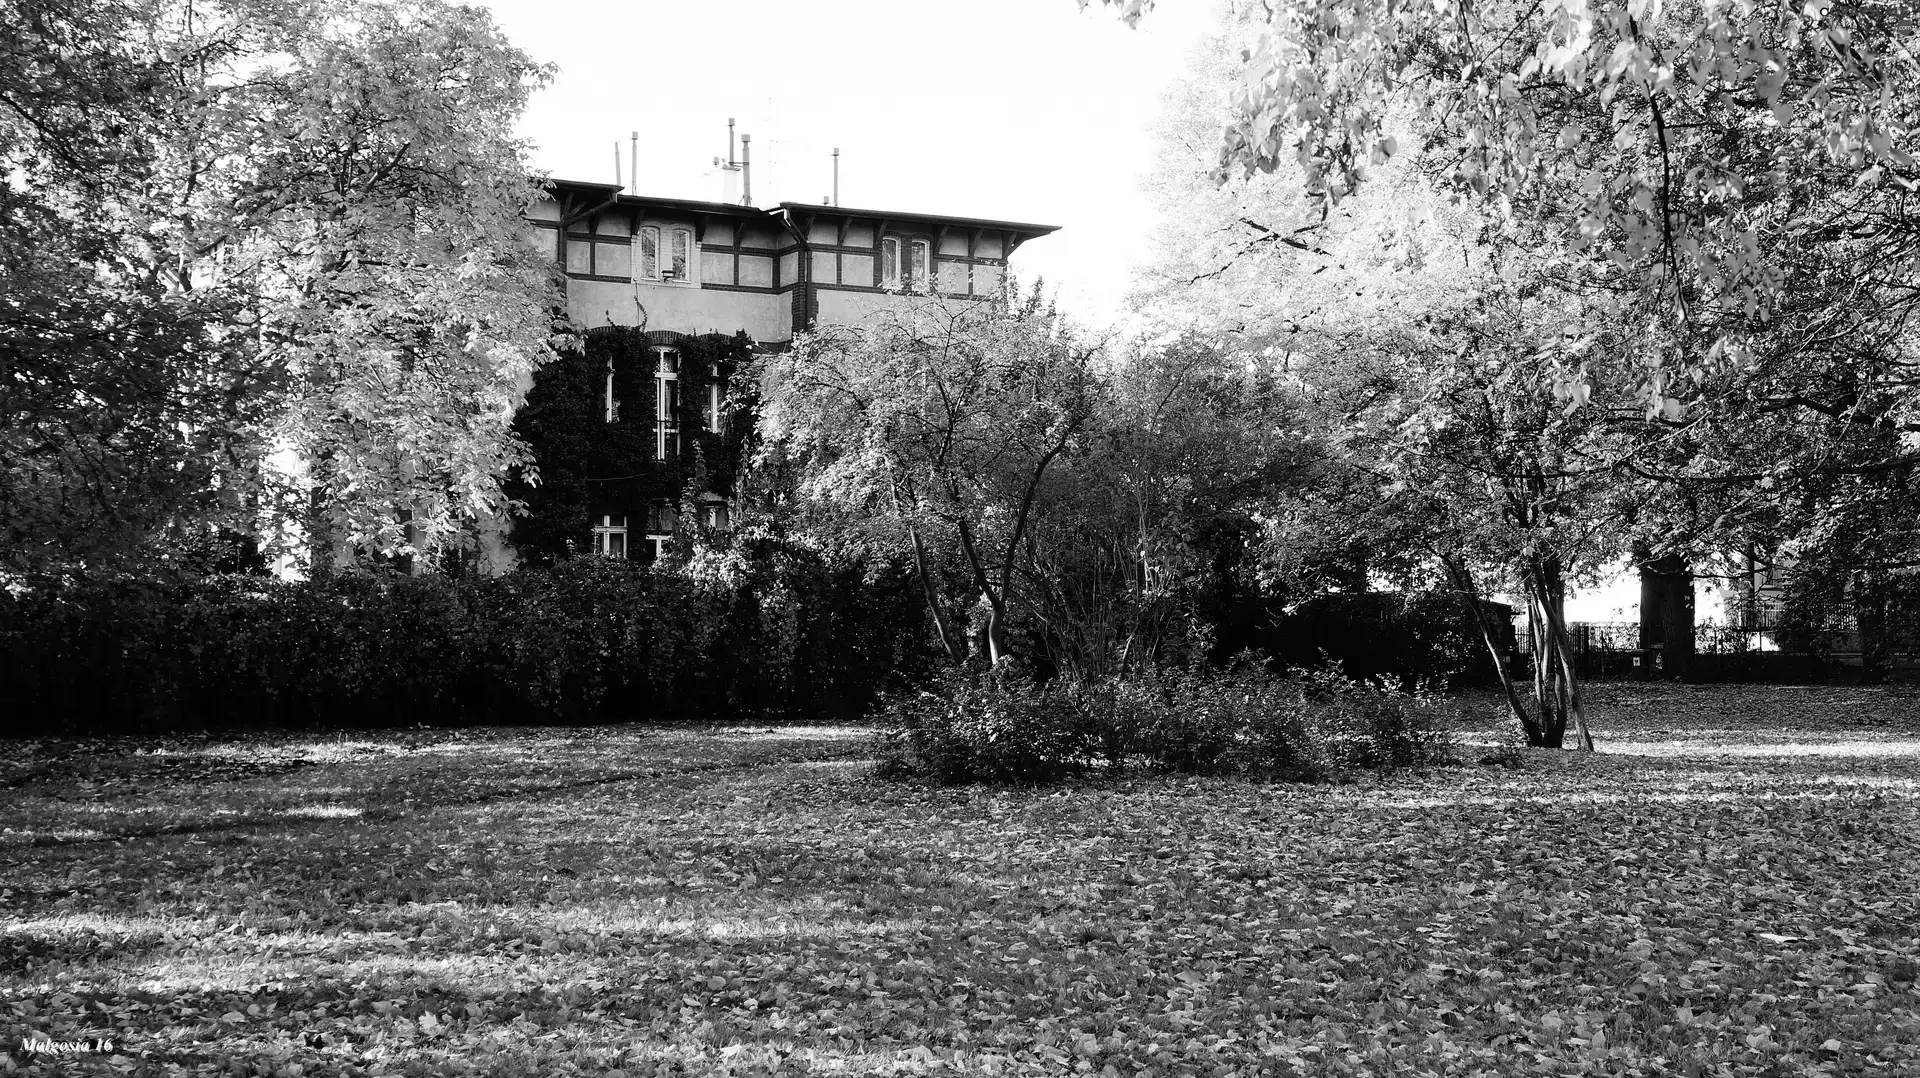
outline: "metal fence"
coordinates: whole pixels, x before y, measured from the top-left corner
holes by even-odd
[[[1860,647],[1859,632],[1849,629],[1795,630],[1784,638],[1776,625],[1760,622],[1753,625],[1696,624],[1693,631],[1696,655],[1737,655],[1779,652],[1836,655],[1858,654]],[[1613,657],[1630,658],[1644,656],[1648,652],[1640,647],[1640,625],[1636,622],[1575,622],[1567,625],[1576,656],[1585,659],[1591,656],[1596,662]],[[1531,653],[1531,636],[1523,624],[1517,632],[1517,652],[1523,656]]]

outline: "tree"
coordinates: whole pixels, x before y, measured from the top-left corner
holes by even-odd
[[[1501,211],[1550,222],[1572,255],[1611,263],[1682,321],[1768,318],[1787,291],[1780,260],[1811,244],[1871,245],[1890,258],[1909,259],[1914,225],[1899,209],[1915,191],[1915,163],[1906,146],[1920,101],[1911,13],[1904,5],[1797,3],[1781,0],[1664,4],[1648,0],[1403,4],[1366,0],[1293,0],[1264,5],[1219,149],[1219,172],[1272,171],[1284,161],[1299,165],[1305,193],[1327,211],[1361,188],[1371,169],[1401,152],[1388,120],[1402,104],[1414,108],[1419,161],[1429,173]],[[1683,369],[1708,364],[1738,339],[1734,326],[1720,325],[1714,349],[1678,357]],[[1103,0],[1133,23],[1152,7],[1152,0]]]
[[[1262,365],[1299,387],[1323,461],[1309,482],[1269,488],[1263,515],[1277,565],[1358,557],[1356,587],[1373,577],[1455,590],[1476,621],[1529,743],[1558,746],[1570,728],[1590,747],[1564,606],[1567,587],[1591,574],[1623,531],[1625,462],[1670,432],[1649,430],[1633,393],[1636,374],[1618,364],[1615,334],[1589,332],[1589,308],[1606,297],[1580,276],[1554,275],[1538,230],[1493,218],[1471,206],[1451,205],[1421,171],[1403,162],[1385,163],[1366,191],[1322,212],[1297,198],[1301,174],[1290,164],[1270,175],[1209,175],[1218,150],[1196,131],[1213,131],[1236,44],[1259,28],[1231,21],[1171,100],[1154,184],[1164,211],[1160,260],[1146,269],[1139,304],[1154,318],[1215,337],[1249,364]],[[1514,690],[1505,663],[1505,631],[1488,620],[1488,590],[1512,589],[1533,628],[1535,682],[1531,709]]]
[[[985,647],[994,665],[1009,655],[1012,607],[1023,600],[1017,562],[1052,471],[1087,433],[1100,389],[1094,368],[1099,346],[1083,340],[1041,301],[1038,293],[1017,302],[947,301],[927,296],[881,314],[862,326],[832,326],[797,339],[790,351],[771,356],[762,370],[762,467],[784,458],[798,466],[802,497],[878,514],[904,532],[942,648],[957,662],[964,647],[943,609],[930,544],[948,538],[959,551],[969,587],[986,608]]]
[[[1669,4],[1630,0],[1542,4],[1382,4],[1374,0],[1295,0],[1233,6],[1247,31],[1221,138],[1212,143],[1216,180],[1280,171],[1322,221],[1404,159],[1434,183],[1483,208],[1499,225],[1533,229],[1563,255],[1541,271],[1600,300],[1588,305],[1591,336],[1611,330],[1643,369],[1638,394],[1650,420],[1698,424],[1699,468],[1652,468],[1648,477],[1726,482],[1728,452],[1755,418],[1791,410],[1920,433],[1909,377],[1920,255],[1913,210],[1919,181],[1909,143],[1920,104],[1920,60],[1909,46],[1917,24],[1908,6],[1773,0]],[[1134,22],[1152,8],[1151,0],[1104,0]],[[1916,445],[1901,443],[1883,466],[1916,458]],[[1272,241],[1303,242],[1297,230],[1277,229]]]
[[[281,543],[305,527],[325,572],[332,539],[381,553],[453,543],[465,521],[504,509],[501,480],[527,457],[508,426],[532,370],[551,353],[556,292],[549,266],[524,243],[524,209],[539,191],[510,128],[529,95],[549,74],[505,41],[484,11],[424,0],[359,5],[337,0],[290,6],[265,0],[140,0],[134,4],[11,2],[5,20],[19,31],[0,52],[0,159],[13,177],[0,253],[9,277],[0,316],[0,353],[6,356],[4,438],[25,451],[5,477],[10,561],[60,560],[109,549],[175,515],[213,511]],[[131,404],[124,422],[100,414],[117,399]],[[139,462],[158,451],[163,467],[145,470]],[[64,521],[92,534],[54,532]]]

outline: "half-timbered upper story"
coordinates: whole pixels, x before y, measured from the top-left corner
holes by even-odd
[[[766,208],[625,194],[615,185],[560,180],[530,212],[543,248],[564,267],[571,317],[589,327],[612,324],[689,335],[743,331],[760,344],[778,344],[815,323],[856,323],[879,306],[899,302],[905,293],[934,291],[950,297],[994,297],[1003,289],[1008,258],[1023,242],[1056,231],[1056,226],[978,218],[921,214],[785,202]]]

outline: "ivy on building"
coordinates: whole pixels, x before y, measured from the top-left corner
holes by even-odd
[[[520,476],[508,486],[510,494],[526,504],[527,513],[514,521],[511,539],[521,558],[540,565],[592,549],[592,528],[603,515],[627,518],[630,549],[638,553],[652,504],[663,502],[675,507],[677,547],[684,550],[698,525],[696,509],[704,494],[730,495],[751,425],[752,395],[743,383],[754,346],[746,333],[691,336],[610,325],[586,332],[581,349],[566,353],[541,368],[515,421],[515,430],[532,449],[537,467],[537,483]],[[658,362],[662,347],[678,351],[678,452],[657,460]],[[708,391],[717,376],[723,388],[722,421],[718,432],[707,430]],[[607,374],[611,373],[616,410],[612,422],[606,416]]]

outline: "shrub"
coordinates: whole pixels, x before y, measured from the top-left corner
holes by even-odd
[[[922,773],[946,784],[986,781],[1040,782],[1077,774],[1098,758],[1116,771],[1134,761],[1162,769],[1201,774],[1239,769],[1316,778],[1351,770],[1420,767],[1452,762],[1452,742],[1442,704],[1431,698],[1322,671],[1285,679],[1245,670],[1222,673],[1180,670],[1074,686],[1056,682],[1040,687],[1021,677],[995,673],[951,675],[931,690],[889,700],[880,713],[885,761],[879,773],[893,778]]]
[[[955,785],[976,781],[1030,783],[1053,781],[1084,768],[1094,745],[1071,700],[1061,688],[1040,688],[1019,674],[997,671],[975,674],[960,670],[941,679],[929,690],[889,698],[880,711],[884,752],[883,774],[927,774],[942,784]]]
[[[1264,693],[1249,740],[1254,764],[1275,769],[1320,775],[1347,770],[1381,770],[1429,766],[1453,762],[1453,740],[1446,719],[1446,708],[1439,700],[1421,693],[1396,690],[1383,683],[1358,681],[1331,670],[1318,670],[1286,682],[1272,682]]]

